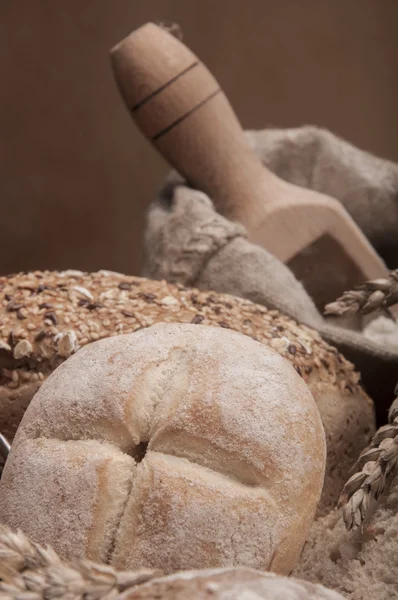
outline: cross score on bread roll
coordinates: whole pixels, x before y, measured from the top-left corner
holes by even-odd
[[[326,453],[325,437],[319,411],[308,387],[292,366],[274,350],[235,331],[202,325],[161,323],[134,333],[109,338],[87,345],[55,370],[36,394],[22,419],[0,482],[0,521],[11,527],[19,528],[40,544],[50,544],[66,559],[78,557],[109,562],[118,569],[145,567],[160,568],[169,573],[182,569],[241,565],[288,574],[296,564],[311,525],[322,491]]]
[[[351,364],[332,347],[325,343],[316,332],[275,311],[243,299],[213,292],[205,292],[157,281],[106,272],[86,274],[76,271],[60,272],[35,272],[0,278],[0,363],[1,369],[0,404],[0,430],[11,441],[21,418],[33,395],[52,371],[79,348],[101,338],[132,332],[159,322],[180,322],[211,325],[232,329],[245,334],[276,350],[294,365],[297,371],[309,386],[318,406],[325,429],[328,453],[325,483],[319,510],[323,515],[335,505],[352,465],[363,448],[369,443],[375,427],[372,403],[358,383],[358,375]]]

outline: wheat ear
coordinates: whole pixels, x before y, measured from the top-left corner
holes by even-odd
[[[61,560],[51,547],[43,547],[30,541],[21,531],[14,532],[4,525],[0,525],[0,600],[38,600],[44,598],[48,600],[61,598],[65,600],[111,600],[118,597],[121,592],[151,579],[162,573],[149,569],[139,569],[134,571],[118,572],[110,566],[83,560],[68,562]]]
[[[330,304],[326,305],[324,314],[328,316],[336,316],[340,317],[349,316],[356,314],[367,314],[378,310],[390,315],[388,309],[393,305],[398,303],[398,269],[389,272],[388,277],[366,282],[353,290],[344,292],[342,296]]]
[[[355,472],[345,485],[340,497],[339,506],[343,506],[343,516],[345,524],[348,530],[362,526],[373,500],[377,500],[387,485],[398,471],[398,385],[394,393],[397,397],[390,408],[388,424],[379,428],[372,440],[371,444],[362,453],[353,468]],[[331,315],[341,317],[359,314],[368,314],[375,311],[382,311],[392,317],[388,309],[398,302],[398,269],[389,272],[387,277],[366,282],[352,290],[346,292],[334,302],[329,304],[325,308],[325,315]]]
[[[348,530],[361,527],[368,513],[372,500],[377,500],[387,485],[398,472],[398,396],[391,406],[389,412],[389,423],[379,428],[372,440],[371,444],[362,452],[353,468],[356,473],[346,482],[339,501],[339,506],[344,506],[343,513],[344,522]],[[397,385],[396,394],[398,393]]]

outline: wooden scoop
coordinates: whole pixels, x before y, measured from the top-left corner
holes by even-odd
[[[310,294],[320,309],[357,284],[386,275],[387,268],[353,220],[338,201],[326,196],[288,183],[280,179],[266,168],[250,148],[236,115],[212,74],[187,47],[161,27],[149,22],[135,31],[111,50],[111,63],[120,92],[136,124],[169,163],[194,186],[208,194],[221,214],[244,225],[252,242],[259,244],[288,265]]]

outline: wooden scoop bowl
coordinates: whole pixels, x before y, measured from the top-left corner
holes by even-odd
[[[386,275],[386,266],[347,212],[337,200],[283,181],[267,169],[249,147],[241,126],[230,104],[212,74],[188,48],[164,29],[152,23],[148,23],[136,30],[111,50],[111,63],[120,92],[134,120],[140,129],[169,163],[184,176],[189,183],[208,194],[221,214],[244,225],[252,242],[259,244],[289,266],[296,276],[301,281],[320,309],[357,284]]]

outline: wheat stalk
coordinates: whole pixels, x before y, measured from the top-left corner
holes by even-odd
[[[357,472],[346,482],[339,501],[339,506],[343,506],[343,518],[347,529],[350,530],[362,526],[373,500],[377,500],[384,490],[398,472],[398,396],[389,410],[389,423],[379,428],[372,440],[371,444],[362,453],[352,469]],[[398,394],[398,388],[395,393]]]
[[[326,305],[324,313],[327,316],[334,316],[343,317],[357,314],[361,314],[365,315],[377,310],[381,311],[391,316],[388,309],[393,305],[398,303],[398,269],[389,272],[388,277],[365,282],[353,290],[344,292],[342,296],[330,304]]]
[[[143,568],[133,571],[119,572],[108,565],[82,560],[69,563],[60,559],[53,549],[49,547],[45,548],[32,542],[20,531],[14,532],[4,525],[0,525],[0,600],[38,600],[44,598],[48,600],[59,598],[66,600],[113,600],[123,591],[145,582],[162,573],[158,571]]]
[[[348,530],[362,526],[373,501],[377,500],[398,471],[398,384],[395,391],[396,398],[391,407],[389,413],[388,424],[379,428],[372,440],[371,444],[362,453],[353,468],[355,472],[345,485],[340,497],[339,506],[343,506],[343,519]],[[346,292],[334,302],[329,304],[325,308],[325,315],[344,317],[359,314],[368,314],[375,311],[382,311],[392,317],[389,308],[398,302],[398,269],[389,272],[387,277],[366,282],[352,290]]]

